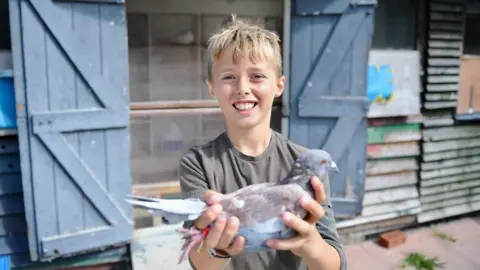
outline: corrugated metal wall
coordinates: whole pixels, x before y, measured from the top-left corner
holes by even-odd
[[[457,93],[459,84],[460,66],[460,60],[463,48],[465,20],[465,0],[447,1],[431,0],[429,4],[429,15],[425,62],[426,70],[425,87],[423,107],[424,113],[422,155],[420,178],[420,188],[422,211],[418,215],[418,222],[422,223],[443,218],[475,211],[480,209],[480,125],[472,123],[455,121],[455,110],[457,103]]]

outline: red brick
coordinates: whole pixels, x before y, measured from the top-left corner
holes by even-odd
[[[387,232],[380,235],[379,241],[378,241],[380,245],[386,248],[390,248],[402,245],[406,242],[406,234],[398,230],[394,230],[394,231]]]

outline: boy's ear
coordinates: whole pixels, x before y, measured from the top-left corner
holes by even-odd
[[[212,82],[208,79],[205,80],[207,81],[205,81],[207,85],[210,95],[214,98],[216,98],[215,93],[213,90]]]
[[[276,98],[282,95],[282,94],[284,90],[285,80],[286,80],[285,76],[281,76],[278,81],[277,84],[276,90],[275,93],[275,98]]]

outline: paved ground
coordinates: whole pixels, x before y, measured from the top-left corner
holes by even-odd
[[[435,226],[436,230],[444,233],[455,238],[456,242],[445,240],[435,236],[431,228],[424,228],[413,231],[407,232],[407,242],[401,246],[390,249],[386,249],[373,242],[366,242],[345,247],[348,260],[348,270],[364,270],[368,269],[383,270],[399,269],[403,259],[410,252],[420,252],[428,257],[436,257],[445,264],[443,269],[462,270],[476,270],[480,269],[480,218],[466,218]]]

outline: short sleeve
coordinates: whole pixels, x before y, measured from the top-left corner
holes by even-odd
[[[330,185],[329,181],[324,182],[324,187],[326,198],[325,202],[322,205],[325,211],[324,217],[317,222],[316,226],[318,231],[324,240],[329,244],[336,249],[339,254],[340,258],[341,265],[340,270],[347,270],[347,262],[345,254],[340,240],[338,234],[336,227],[336,223],[332,206],[330,192]]]
[[[181,159],[179,167],[180,183],[182,198],[197,198],[203,200],[205,192],[209,189],[207,180],[205,170],[202,164],[201,157],[196,150],[191,149],[183,155]]]

